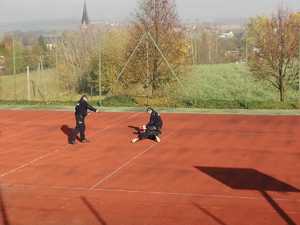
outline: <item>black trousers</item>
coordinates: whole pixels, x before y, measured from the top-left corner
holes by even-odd
[[[76,126],[74,130],[73,131],[71,140],[74,142],[75,141],[78,134],[79,132],[80,136],[80,141],[83,141],[85,138],[85,132],[86,128],[84,119],[76,118]]]
[[[160,130],[156,130],[146,129],[146,131],[144,132],[139,133],[138,137],[139,137],[140,140],[147,139],[155,140],[157,135],[158,137],[161,133]]]

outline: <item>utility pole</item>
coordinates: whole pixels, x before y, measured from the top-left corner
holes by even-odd
[[[15,101],[17,100],[16,87],[17,86],[16,83],[16,62],[15,47],[15,41],[13,36],[12,40],[12,44],[13,58],[13,67],[14,83],[14,97]]]
[[[58,72],[58,43],[57,38],[56,36],[55,47],[55,66],[56,76]]]
[[[148,88],[147,93],[147,105],[149,105],[149,89],[148,89],[150,85],[152,82],[150,78],[150,73],[149,58],[149,38],[147,35],[146,44],[146,56],[147,60],[146,58],[147,64],[147,90]],[[151,84],[151,94],[153,93],[153,89]]]
[[[246,36],[245,43],[245,61],[248,62],[248,41]]]
[[[27,100],[30,101],[31,101],[31,96],[30,81],[30,69],[28,65],[27,67]]]
[[[300,92],[300,27],[298,30],[299,41],[298,39],[299,43],[298,50],[299,51],[298,60],[298,65],[299,63],[298,67],[299,73],[298,71],[299,83],[299,94]]]
[[[209,36],[208,45],[208,60],[209,62],[207,63],[211,64],[212,63],[212,59],[211,44],[211,40]]]
[[[101,37],[101,33],[100,31],[99,38],[99,59],[97,60],[99,60],[98,64],[99,62],[98,68],[99,66],[99,81],[98,79],[99,85],[99,105],[102,106],[102,51],[101,46],[102,48]]]
[[[192,63],[194,66],[195,62],[195,55],[194,44],[193,35],[193,31],[191,34],[191,49],[192,53],[191,51],[192,57]]]
[[[214,63],[217,64],[218,62],[218,51],[219,53],[218,44],[218,35],[216,30],[215,35],[215,58]]]

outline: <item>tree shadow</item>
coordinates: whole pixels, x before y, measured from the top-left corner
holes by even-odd
[[[9,219],[7,213],[5,204],[3,199],[2,194],[1,185],[0,188],[0,213],[1,217],[0,218],[2,218],[3,225],[10,225]]]
[[[80,197],[83,202],[86,206],[96,218],[98,220],[99,224],[103,225],[107,225],[106,221],[100,216],[99,212],[97,212],[95,208],[93,206],[85,197],[82,196]]]
[[[288,225],[297,225],[287,214],[272,198],[266,191],[284,192],[300,192],[300,190],[295,187],[263,173],[254,169],[246,168],[231,168],[209,167],[194,167],[197,169],[225,185],[233,189],[242,190],[254,190],[260,192],[267,201]]]
[[[221,225],[228,225],[225,223],[221,220],[205,209],[203,208],[199,205],[195,203],[193,203],[194,206],[205,214],[210,217],[216,222]]]
[[[63,125],[61,126],[61,130],[67,137],[68,144],[69,143],[71,143],[72,139],[72,135],[74,131],[74,129],[69,127],[68,125]],[[80,140],[79,137],[76,137],[78,141]]]

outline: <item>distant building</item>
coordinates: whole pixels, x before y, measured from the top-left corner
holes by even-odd
[[[218,37],[225,39],[230,39],[235,37],[234,33],[231,31],[229,32],[223,33]]]
[[[57,45],[58,42],[61,41],[62,37],[60,35],[52,34],[47,34],[49,35],[44,35],[42,36],[44,40],[44,42],[46,46],[47,50],[51,51],[55,49]]]
[[[81,30],[84,31],[88,29],[90,24],[90,21],[88,15],[86,0],[84,2],[83,13],[81,23]]]

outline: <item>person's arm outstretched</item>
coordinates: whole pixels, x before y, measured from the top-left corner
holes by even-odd
[[[87,103],[87,106],[88,110],[92,111],[93,112],[97,112],[97,109],[92,106],[91,105]]]

